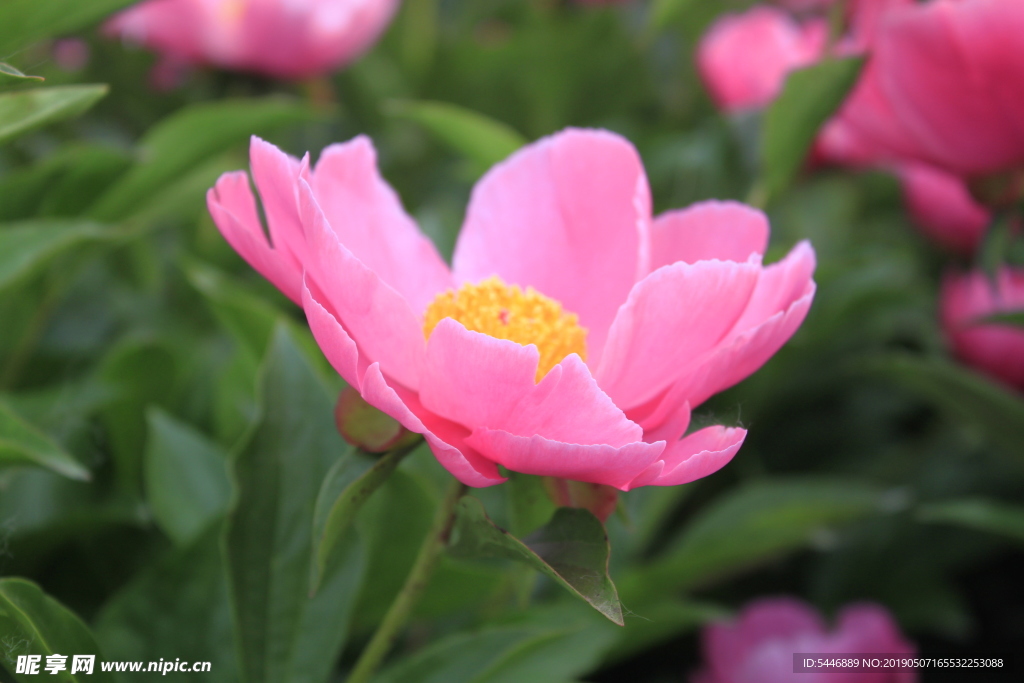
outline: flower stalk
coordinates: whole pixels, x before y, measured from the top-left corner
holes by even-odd
[[[468,487],[455,479],[451,484],[435,514],[434,520],[421,546],[409,575],[371,640],[361,654],[348,679],[348,683],[367,683],[394,644],[399,634],[428,585],[441,553],[446,545],[454,523],[456,505]]]

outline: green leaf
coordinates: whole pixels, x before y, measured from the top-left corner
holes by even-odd
[[[686,528],[669,550],[651,565],[635,569],[620,582],[626,604],[645,602],[671,591],[695,587],[730,575],[809,544],[816,535],[834,525],[845,523],[878,511],[882,500],[880,491],[872,486],[851,480],[803,479],[764,480],[731,491],[703,510]]]
[[[98,645],[86,625],[76,616],[58,602],[44,593],[35,583],[19,578],[0,579],[0,632],[3,636],[0,642],[3,646],[3,665],[21,682],[38,681],[41,673],[48,679],[69,683],[104,682],[112,683],[113,677],[101,671],[100,664],[102,656]],[[42,655],[39,674],[13,674],[18,655]],[[70,674],[73,654],[96,654],[97,658],[91,675]],[[44,671],[47,656],[53,654],[67,655],[67,669],[54,676]]]
[[[977,323],[1005,325],[1019,327],[1024,327],[1024,311],[1015,311],[1013,312],[1003,312],[990,315],[979,320]]]
[[[244,143],[253,135],[265,135],[270,131],[287,124],[314,120],[322,116],[301,103],[280,98],[243,99],[197,104],[181,109],[158,123],[145,134],[138,146],[138,163],[95,202],[89,214],[101,220],[122,219],[141,209],[146,201],[164,187],[218,154]]]
[[[103,381],[116,392],[116,397],[105,405],[100,416],[108,433],[118,480],[124,490],[136,495],[141,495],[144,456],[147,431],[146,412],[150,405],[167,405],[178,371],[177,362],[168,345],[155,339],[138,339],[128,339],[113,347],[102,361],[100,375]]]
[[[819,129],[838,108],[856,82],[864,62],[861,56],[837,59],[826,59],[812,66],[794,71],[788,75],[781,93],[768,108],[765,116],[762,144],[762,183],[769,196],[774,197],[789,185],[803,166],[812,143]]]
[[[678,17],[684,14],[693,3],[693,0],[655,0],[651,3],[650,14],[650,24],[653,29],[657,30],[661,30],[673,22]]]
[[[27,75],[9,64],[0,61],[0,83],[9,80],[19,81],[30,80],[41,81],[45,80],[44,78],[39,76]]]
[[[253,359],[262,358],[281,313],[277,308],[246,290],[219,271],[194,259],[188,259],[181,265],[190,284],[203,295],[215,316],[222,325]]]
[[[111,661],[151,661],[180,659],[184,661],[206,661],[211,663],[211,676],[225,683],[238,680],[237,664],[233,652],[233,633],[226,581],[219,544],[221,529],[210,528],[194,545],[177,551],[149,566],[107,601],[95,622],[96,638]],[[198,680],[194,673],[154,673],[132,674],[131,681],[149,681]]]
[[[89,471],[74,458],[44,434],[24,420],[0,401],[0,467],[32,465],[42,467],[72,479],[87,480],[91,477]]]
[[[435,138],[470,161],[480,174],[507,157],[526,144],[527,140],[508,125],[485,116],[477,112],[444,102],[395,100],[387,103],[386,112],[394,116],[412,121],[422,126]]]
[[[276,328],[258,382],[262,417],[245,447],[232,461],[238,499],[228,518],[225,541],[231,599],[244,679],[252,683],[267,681],[305,681],[321,683],[333,667],[346,636],[351,611],[361,582],[364,560],[352,533],[338,552],[339,562],[329,568],[316,597],[308,598],[314,505],[322,481],[346,447],[334,428],[333,399],[303,355],[285,325]]]
[[[589,613],[580,613],[578,606],[583,603],[567,602],[554,605],[535,608],[498,624],[492,623],[479,630],[458,633],[441,638],[381,672],[375,679],[375,683],[446,683],[453,680],[471,683],[517,683],[523,681],[569,681],[594,669],[604,651],[622,631]]]
[[[316,591],[325,572],[335,559],[339,544],[348,534],[356,514],[369,497],[386,481],[400,462],[405,453],[391,453],[375,461],[369,458],[358,456],[356,449],[350,447],[348,453],[337,461],[325,477],[316,500],[313,532],[311,590]]]
[[[585,600],[610,620],[621,626],[623,622],[621,607],[615,587],[607,573],[610,550],[603,524],[587,510],[571,508],[559,508],[550,522],[522,542],[493,524],[486,514],[481,501],[466,495],[458,504],[456,521],[449,550],[455,557],[474,558],[496,557],[523,562],[553,579],[572,593]]]
[[[158,524],[179,546],[186,546],[227,510],[231,492],[226,463],[226,455],[201,434],[157,408],[151,408],[147,414],[149,433],[144,460],[144,478],[148,502]]]
[[[30,89],[0,94],[0,145],[28,131],[56,121],[80,115],[91,107],[109,91],[107,85],[77,85]]]
[[[40,39],[72,32],[96,22],[113,12],[131,4],[137,0],[90,0],[86,2],[79,0],[5,0],[0,5],[0,54],[9,54]]]
[[[920,506],[916,516],[919,521],[933,523],[944,523],[987,532],[1004,536],[1020,541],[1024,541],[1024,507],[983,499],[964,499]]]
[[[95,223],[80,221],[42,220],[15,223],[0,227],[0,290],[39,268],[56,255],[83,242],[110,238],[114,235],[109,228]]]
[[[9,171],[0,178],[0,221],[12,221],[36,216],[76,216],[131,163],[125,151],[105,145],[89,143],[76,143],[55,151],[34,165]]]
[[[503,487],[507,502],[510,530],[515,536],[521,537],[533,532],[551,519],[556,508],[545,488],[543,477],[510,472],[508,481]]]
[[[907,354],[890,354],[869,358],[864,365],[865,369],[897,384],[950,415],[979,429],[987,440],[1015,458],[1017,462],[1024,464],[1024,450],[1020,447],[1024,440],[1024,399],[983,376],[968,369],[940,358],[920,357]]]

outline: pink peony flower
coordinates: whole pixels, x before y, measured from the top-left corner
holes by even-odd
[[[178,71],[185,65],[209,64],[228,69],[255,72],[278,78],[299,79],[330,71],[355,59],[373,44],[388,24],[399,0],[148,0],[117,15],[105,25],[106,32],[139,43],[160,53],[168,64],[163,67],[165,72]]]
[[[778,95],[787,75],[791,70],[810,65],[823,56],[828,30],[825,20],[815,18],[800,24],[786,12],[769,6],[757,6],[742,14],[729,14],[718,19],[701,39],[697,52],[697,64],[701,77],[717,106],[726,111],[759,108],[768,104]]]
[[[940,312],[942,326],[955,354],[964,362],[1000,382],[1024,391],[1024,329],[1013,325],[982,323],[978,320],[1000,312],[1024,312],[1024,269],[1004,267],[997,273],[994,284],[984,273],[950,274],[946,276],[941,293]]]
[[[717,106],[726,111],[765,107],[778,95],[789,71],[812,65],[825,57],[829,28],[826,20],[820,16],[812,16],[799,21],[785,11],[770,6],[758,5],[744,13],[726,15],[718,19],[701,39],[697,52],[698,69]],[[915,0],[857,0],[847,4],[848,29],[832,50],[837,55],[853,55],[865,53],[872,43],[885,16],[894,8],[910,3]],[[822,9],[831,2],[781,3],[793,10]]]
[[[871,63],[857,89],[839,114],[836,157],[850,159],[925,162],[962,176],[986,175],[1020,168],[1024,163],[1024,46],[1024,3],[999,0],[935,0],[925,4],[910,3],[883,16],[878,27]]]
[[[505,481],[497,466],[514,471],[617,487],[682,484],[710,474],[728,462],[744,440],[745,429],[709,426],[685,436],[692,407],[755,371],[793,334],[807,313],[814,294],[814,251],[802,242],[780,263],[761,267],[769,226],[763,213],[733,202],[707,202],[652,218],[648,183],[637,151],[623,138],[605,131],[569,130],[529,145],[489,171],[474,189],[450,269],[402,207],[398,197],[379,175],[373,145],[364,137],[326,148],[314,168],[254,137],[251,149],[252,172],[270,226],[266,240],[245,172],[226,173],[208,193],[208,208],[224,236],[249,263],[305,309],[313,334],[332,365],[371,404],[425,437],[440,463],[467,485],[486,486]]]
[[[964,181],[960,178],[930,166],[919,164],[905,164],[898,172],[902,182],[905,201],[915,221],[922,231],[936,242],[949,250],[967,255],[973,254],[980,244],[992,217],[990,211],[979,204],[971,195]]]
[[[792,598],[781,597],[757,600],[747,605],[733,622],[710,625],[703,630],[703,649],[706,668],[692,678],[693,683],[781,683],[790,681],[808,683],[914,683],[918,677],[913,671],[893,672],[843,673],[826,672],[794,673],[793,653],[833,653],[837,655],[867,653],[914,655],[915,647],[906,641],[887,610],[878,605],[864,603],[847,606],[839,613],[834,630],[828,630],[819,614],[811,606]]]

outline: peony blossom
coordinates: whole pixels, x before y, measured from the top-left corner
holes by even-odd
[[[732,111],[764,107],[778,95],[789,71],[816,63],[823,55],[828,32],[827,23],[822,19],[811,19],[801,24],[784,11],[769,6],[757,6],[742,14],[723,16],[716,21],[700,41],[697,52],[697,64],[701,77],[717,106],[726,111]]]
[[[106,32],[143,45],[160,53],[164,59],[156,67],[155,78],[159,81],[189,65],[209,64],[226,69],[254,72],[277,78],[300,79],[330,71],[352,61],[375,43],[395,12],[399,0],[148,0],[117,15],[105,25]]]
[[[729,14],[719,18],[703,36],[697,49],[697,63],[700,74],[717,106],[728,112],[767,106],[778,94],[790,71],[812,65],[825,57],[828,38],[828,22],[820,15],[798,20],[785,11],[770,6],[758,5],[741,14]],[[831,51],[838,55],[856,55],[865,53],[871,45],[884,18],[895,8],[914,0],[857,0],[848,4],[848,29]],[[796,7],[782,3],[791,9],[822,9],[827,3],[801,3]]]
[[[839,614],[833,629],[829,630],[820,615],[809,605],[796,599],[783,597],[758,600],[747,605],[733,622],[714,624],[705,628],[702,635],[705,668],[691,679],[693,683],[779,683],[791,681],[810,683],[913,683],[918,679],[914,671],[885,671],[852,673],[827,672],[794,673],[794,653],[814,653],[844,655],[875,653],[914,656],[915,648],[903,636],[887,610],[878,605],[864,603],[847,606]]]
[[[834,131],[835,157],[856,162],[872,161],[925,162],[961,176],[987,175],[1020,169],[1024,164],[1024,42],[1024,3],[999,0],[935,0],[924,4],[911,3],[888,12],[879,23],[870,64],[855,91],[841,111]]]
[[[973,254],[980,244],[992,217],[990,211],[979,204],[971,195],[966,184],[962,179],[930,166],[919,164],[907,164],[899,169],[898,174],[902,182],[905,201],[915,222],[928,237],[949,250],[966,255]]]
[[[441,464],[462,482],[479,487],[503,482],[500,466],[517,472],[606,485],[617,489],[686,483],[714,472],[730,460],[744,440],[745,429],[709,426],[686,435],[692,407],[752,373],[777,351],[803,321],[814,295],[814,251],[801,242],[779,263],[761,266],[770,228],[763,213],[733,202],[707,202],[652,218],[648,184],[639,155],[628,141],[609,132],[571,129],[525,147],[489,171],[474,188],[450,269],[379,174],[374,148],[365,136],[326,148],[314,167],[254,137],[251,149],[251,171],[269,222],[267,241],[245,171],[224,174],[208,194],[208,208],[226,239],[249,263],[303,308],[318,344],[337,371],[369,403],[425,438]]]
[[[1024,328],[1007,324],[983,323],[981,319],[1002,312],[1024,312],[1024,270],[1004,267],[997,274],[994,282],[985,274],[977,271],[966,274],[948,274],[943,284],[940,303],[941,324],[955,354],[965,363],[1001,382],[1024,391]]]
[[[972,198],[963,179],[930,165],[912,161],[895,162],[900,158],[897,150],[905,148],[908,133],[895,122],[889,103],[881,94],[874,64],[870,59],[864,74],[841,113],[824,126],[814,146],[815,159],[857,166],[886,165],[900,177],[909,211],[924,233],[948,249],[969,255],[977,248],[989,221],[991,213]],[[728,15],[718,20],[700,42],[697,59],[701,74],[716,103],[726,112],[766,106],[777,96],[789,71],[813,64],[825,56],[826,21],[816,16],[801,22],[773,7],[758,6],[741,15]],[[913,4],[913,0],[860,0],[850,5],[848,30],[833,50],[838,54],[850,55],[868,53],[894,10]]]

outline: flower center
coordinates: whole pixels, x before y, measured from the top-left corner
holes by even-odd
[[[424,333],[428,338],[438,323],[445,318],[452,318],[468,329],[501,339],[513,341],[522,345],[535,344],[540,354],[540,358],[536,377],[537,382],[553,367],[568,355],[575,353],[585,360],[587,329],[579,325],[577,315],[564,311],[560,303],[543,295],[528,286],[524,293],[517,285],[509,286],[498,277],[494,276],[475,284],[463,284],[457,292],[450,290],[438,295],[425,312]]]

